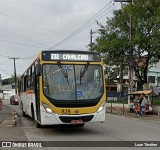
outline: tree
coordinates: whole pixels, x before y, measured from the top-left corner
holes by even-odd
[[[132,62],[130,65],[134,70],[137,78],[141,85],[147,83],[147,72],[150,64],[156,61],[160,58],[160,0],[134,0],[133,2],[123,6],[120,10],[114,11],[114,16],[107,19],[106,25],[99,24],[100,28],[100,36],[96,40],[95,45],[94,43],[93,49],[103,54],[105,63],[110,66],[115,63],[122,74],[124,68],[128,65],[130,61]],[[130,29],[131,27],[132,34],[131,41],[130,38]],[[130,20],[131,19],[132,24],[130,27]]]
[[[13,74],[8,80],[8,84],[14,84],[15,83],[15,79]]]
[[[15,84],[15,76],[13,74],[11,77],[3,80],[3,85],[14,84]],[[19,77],[19,75],[17,78],[17,82]]]

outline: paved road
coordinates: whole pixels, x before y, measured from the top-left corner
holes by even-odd
[[[144,120],[136,118],[131,118],[120,116],[113,115],[109,114],[106,114],[106,120],[103,124],[101,123],[91,123],[87,124],[82,128],[72,127],[60,126],[56,126],[41,128],[40,129],[35,127],[33,122],[29,117],[23,118],[25,117],[21,117],[21,123],[16,127],[14,128],[20,129],[19,131],[23,132],[23,137],[18,139],[26,139],[29,141],[160,141],[160,122],[156,121]],[[14,105],[10,106],[9,102],[5,101],[4,103],[9,106],[16,110],[20,116],[21,116],[21,111],[19,107],[19,106]],[[85,149],[116,149],[114,148],[82,148]],[[64,147],[66,148],[53,148],[56,149],[81,149],[79,148],[68,148]],[[140,148],[143,149],[160,149],[158,148]],[[125,149],[127,150],[129,148],[117,148],[120,149]],[[129,149],[138,149],[133,147]]]

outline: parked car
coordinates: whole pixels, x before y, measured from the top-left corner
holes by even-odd
[[[10,98],[10,104],[17,105],[19,105],[20,97],[17,95],[12,95]]]

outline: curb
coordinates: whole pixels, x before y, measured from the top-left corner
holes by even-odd
[[[123,116],[129,118],[134,118],[144,120],[149,120],[156,121],[160,121],[160,116],[156,115],[152,116],[153,115],[146,115],[143,117],[137,116],[136,114],[132,115],[125,113],[123,114],[117,111],[117,112],[112,111],[114,112],[110,113],[112,112],[106,112],[106,113],[119,116]]]
[[[11,127],[16,126],[17,114],[13,109],[9,107],[7,106],[10,110],[11,109],[12,113],[11,115],[11,119],[1,120],[0,121],[0,126],[13,126]]]

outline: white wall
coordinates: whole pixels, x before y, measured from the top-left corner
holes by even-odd
[[[15,89],[14,89],[7,91],[3,91],[3,98],[6,99],[11,99],[9,98],[13,95],[15,95]]]

